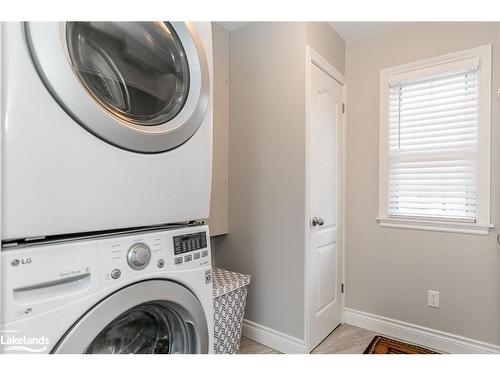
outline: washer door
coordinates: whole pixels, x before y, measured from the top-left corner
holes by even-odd
[[[209,81],[207,61],[201,41],[193,24],[180,22],[92,22],[36,23],[25,23],[27,41],[34,63],[45,85],[60,105],[84,128],[109,143],[128,150],[144,153],[164,152],[180,145],[189,139],[197,130],[203,121],[209,103]]]
[[[86,313],[66,334],[55,347],[52,353],[119,354],[167,354],[208,353],[208,329],[203,309],[197,298],[186,288],[174,282],[166,280],[150,280],[131,285],[120,290],[103,300]]]

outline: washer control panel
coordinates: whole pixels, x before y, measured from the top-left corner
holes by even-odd
[[[151,259],[151,251],[148,245],[144,243],[140,242],[141,243],[136,243],[131,246],[128,251],[127,256],[127,260],[128,264],[131,268],[135,270],[139,270],[143,269],[147,267]]]
[[[179,265],[190,262],[198,260],[203,257],[204,258],[208,256],[206,232],[202,231],[204,232],[199,232],[186,234],[173,237],[174,252],[175,256],[174,263],[175,265]]]
[[[198,226],[161,231],[154,231],[114,237],[97,241],[96,244],[98,249],[100,268],[103,272],[101,276],[103,285],[108,285],[147,273],[158,272],[184,271],[209,266],[211,262],[208,226]]]
[[[74,302],[88,295],[98,293],[106,288],[148,278],[180,278],[187,271],[199,271],[200,278],[206,283],[205,272],[210,272],[211,266],[209,231],[206,225],[168,229],[162,229],[111,236],[104,238],[41,244],[13,250],[1,251],[3,281],[1,286],[3,322],[11,322],[40,314]]]
[[[206,232],[199,232],[193,233],[183,235],[175,236],[173,238],[174,248],[174,252],[176,256],[182,254],[207,248],[207,243]]]

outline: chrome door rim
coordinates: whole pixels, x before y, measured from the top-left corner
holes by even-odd
[[[176,311],[182,316],[184,320],[194,327],[195,337],[195,353],[208,353],[208,325],[202,305],[193,293],[186,288],[175,282],[165,279],[153,279],[144,281],[129,285],[108,296],[92,307],[82,316],[74,324],[57,343],[51,353],[57,353],[78,354],[83,353],[99,334],[103,330],[116,318],[123,313],[136,306],[144,303],[161,301],[177,307]]]
[[[184,106],[177,116],[165,123],[154,126],[139,125],[112,114],[101,106],[87,90],[72,67],[66,40],[66,23],[26,22],[24,28],[26,38],[33,62],[44,84],[57,102],[74,120],[91,133],[110,144],[130,151],[142,153],[155,153],[164,152],[179,146],[193,136],[201,125],[207,112],[210,92],[209,70],[206,54],[195,24],[187,22],[171,22],[185,50],[190,72],[189,92]]]

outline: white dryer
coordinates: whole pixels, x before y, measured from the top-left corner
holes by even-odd
[[[136,227],[189,221],[208,217],[210,197],[212,147],[212,36],[210,23],[158,22],[92,22],[30,23],[3,23],[1,55],[3,158],[2,193],[2,239],[6,240]]]
[[[213,307],[210,246],[208,228],[203,225],[168,230],[162,229],[117,235],[99,239],[83,239],[66,243],[46,243],[2,252],[2,300],[1,350],[5,353],[184,353],[213,353]]]

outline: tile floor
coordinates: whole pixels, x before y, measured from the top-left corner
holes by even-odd
[[[314,349],[312,353],[331,354],[361,354],[366,348],[377,333],[354,326],[346,324],[341,324],[326,338]],[[240,354],[274,354],[279,353],[275,350],[246,338],[242,337],[240,349]]]

